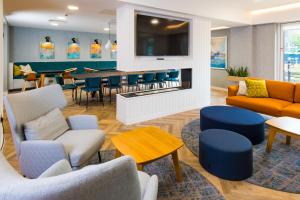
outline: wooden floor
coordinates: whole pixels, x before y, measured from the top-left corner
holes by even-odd
[[[193,119],[199,118],[199,110],[194,110],[165,117],[130,126],[125,126],[115,118],[116,113],[115,104],[110,105],[107,100],[104,107],[97,102],[91,102],[87,111],[84,106],[78,106],[71,101],[71,93],[66,93],[69,105],[64,112],[65,116],[68,116],[76,114],[93,114],[98,116],[101,129],[106,133],[106,141],[102,149],[112,149],[114,148],[111,142],[110,138],[115,135],[123,131],[133,129],[131,128],[151,125],[158,126],[167,131],[180,138],[182,127]],[[196,156],[194,156],[185,146],[179,150],[179,159],[187,163],[196,169],[218,188],[220,192],[224,195],[227,200],[300,200],[300,195],[285,193],[253,185],[243,181],[237,182],[226,181],[218,178],[206,172],[200,165]],[[6,141],[4,148],[4,154],[12,165],[18,170],[18,167],[14,146],[10,134],[9,126],[6,115],[4,121],[4,132]],[[218,91],[213,90],[211,96],[211,105],[221,105],[225,103],[226,92]]]

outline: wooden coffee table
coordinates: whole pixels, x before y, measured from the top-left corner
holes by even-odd
[[[273,142],[277,133],[280,133],[286,135],[286,144],[289,145],[290,143],[291,137],[293,137],[299,139],[300,139],[300,119],[298,119],[290,117],[277,117],[279,118],[274,118],[265,122],[267,123],[265,124],[269,125],[269,129],[268,140],[266,150],[267,152],[271,152]]]
[[[157,127],[147,127],[137,128],[128,132],[124,132],[119,135],[112,137],[112,141],[116,148],[116,157],[123,155],[128,155],[132,157],[137,164],[139,170],[143,170],[144,165],[145,165],[168,155],[172,155],[173,162],[175,169],[177,182],[182,180],[181,168],[180,170],[177,150],[183,146],[182,141]]]

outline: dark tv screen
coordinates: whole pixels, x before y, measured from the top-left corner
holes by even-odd
[[[189,52],[189,21],[180,20],[169,18],[150,16],[141,14],[137,14],[136,19],[136,55],[139,56],[188,56]]]

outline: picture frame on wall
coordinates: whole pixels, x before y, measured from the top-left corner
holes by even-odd
[[[211,40],[211,68],[216,69],[226,69],[228,66],[228,62],[227,41],[227,36],[224,36],[220,37],[212,37]]]
[[[90,58],[93,59],[98,59],[102,58],[102,45],[100,40],[99,39],[95,39],[91,42],[90,47]]]
[[[50,36],[45,36],[40,42],[40,53],[39,55],[40,59],[55,59],[55,47],[54,43],[51,38]]]
[[[70,38],[72,39],[68,41],[67,56],[68,59],[80,59],[80,43],[78,38],[72,37],[74,38]]]

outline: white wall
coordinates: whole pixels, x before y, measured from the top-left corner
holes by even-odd
[[[125,5],[117,10],[117,36],[118,44],[117,69],[126,71],[147,70],[182,68],[192,68],[192,89],[151,95],[141,97],[125,98],[119,95],[117,97],[117,118],[125,124],[130,124],[152,119],[193,109],[197,109],[210,103],[210,44],[211,36],[210,27],[211,23],[210,20],[195,16],[179,14],[168,11],[160,10],[128,5]],[[171,58],[165,57],[165,60],[157,60],[153,58],[136,57],[134,49],[135,40],[134,27],[134,14],[136,10],[178,17],[183,17],[191,20],[190,56],[184,57],[173,57]]]
[[[4,84],[4,74],[3,57],[3,0],[0,0],[0,21],[2,21],[2,26],[0,26],[0,36],[1,34],[0,41],[0,61],[1,59],[0,66],[0,112],[2,117],[3,111],[3,106]]]

